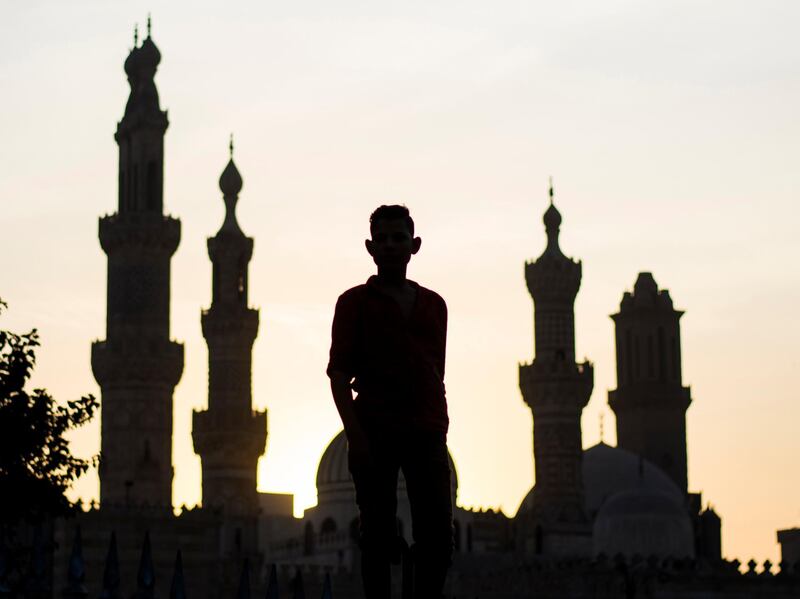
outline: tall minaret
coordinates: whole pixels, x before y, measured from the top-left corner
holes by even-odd
[[[180,221],[163,214],[163,137],[168,125],[167,113],[160,109],[154,77],[161,56],[151,38],[149,18],[147,36],[139,47],[138,39],[124,64],[131,90],[122,120],[118,123],[115,139],[119,147],[118,212],[99,219],[100,244],[108,257],[106,340],[95,342],[92,347],[92,368],[102,394],[100,489],[101,502],[147,503],[163,506],[171,506],[173,390],[183,371],[183,346],[170,340],[170,260],[180,241]]]
[[[520,365],[519,380],[523,398],[532,410],[535,471],[533,517],[538,524],[546,528],[554,523],[581,523],[585,520],[583,507],[581,414],[590,397],[593,386],[593,371],[591,363],[575,363],[574,320],[573,305],[581,280],[582,264],[566,257],[559,247],[558,239],[561,216],[553,203],[552,183],[550,189],[550,204],[543,217],[548,239],[546,249],[539,259],[525,264],[526,283],[534,302],[535,356],[532,364]]]
[[[624,292],[618,313],[611,316],[615,323],[616,335],[617,389],[609,392],[609,405],[616,415],[618,446],[641,456],[662,468],[683,491],[687,492],[687,459],[685,414],[691,402],[690,389],[682,385],[681,360],[680,321],[683,311],[674,310],[668,290],[659,290],[651,272],[639,273],[632,293]]]
[[[202,330],[208,345],[209,359],[208,410],[193,413],[193,438],[195,451],[202,459],[202,500],[204,507],[223,507],[229,515],[254,515],[259,507],[256,485],[258,459],[264,452],[267,433],[266,411],[253,411],[251,404],[251,352],[259,324],[259,311],[248,308],[248,266],[253,250],[253,239],[245,236],[236,220],[235,208],[242,185],[242,179],[233,161],[233,147],[231,142],[231,157],[218,182],[224,197],[226,212],[222,226],[215,236],[207,241],[209,256],[213,264],[212,299],[210,308],[201,314]]]

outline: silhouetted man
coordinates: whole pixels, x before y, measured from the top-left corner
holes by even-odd
[[[396,518],[398,470],[404,473],[412,515],[413,559],[415,566],[414,598],[439,599],[453,551],[452,513],[449,463],[446,442],[448,419],[443,380],[445,361],[447,307],[441,296],[405,278],[410,257],[420,251],[421,239],[414,236],[414,224],[406,207],[394,205],[379,207],[370,217],[371,238],[364,242],[378,269],[366,282],[343,293],[338,299],[333,324],[329,367],[332,393],[348,439],[348,458],[360,513],[360,536],[363,583],[367,599],[387,599],[390,594],[390,563],[399,553]]]

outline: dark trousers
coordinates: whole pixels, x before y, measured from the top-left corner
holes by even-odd
[[[397,490],[398,472],[402,470],[406,483],[412,519],[414,578],[414,599],[439,599],[453,552],[453,514],[451,496],[451,479],[445,433],[427,432],[404,433],[371,430],[367,433],[370,441],[371,464],[362,465],[350,464],[360,515],[360,543],[362,558],[362,575],[366,599],[388,599],[390,595],[390,563],[398,561],[400,548],[397,529]]]

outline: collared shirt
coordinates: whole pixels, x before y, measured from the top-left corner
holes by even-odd
[[[394,428],[447,432],[448,422],[444,383],[447,308],[444,300],[437,293],[408,280],[417,292],[410,315],[406,318],[396,300],[381,290],[376,283],[377,277],[373,275],[366,283],[350,289],[338,298],[333,323],[328,376],[335,370],[351,378],[353,390],[357,392],[356,411],[360,418],[375,420]]]

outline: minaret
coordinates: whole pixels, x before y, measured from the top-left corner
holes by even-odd
[[[115,139],[119,147],[118,212],[99,219],[99,241],[108,258],[106,340],[95,342],[92,347],[92,368],[102,394],[100,489],[101,502],[147,503],[163,506],[171,506],[173,389],[181,377],[183,366],[183,346],[170,340],[170,260],[180,241],[180,221],[163,214],[163,137],[168,125],[167,113],[161,110],[154,77],[161,56],[151,38],[149,20],[147,36],[139,47],[137,38],[124,65],[131,89],[122,120],[118,123]]]
[[[609,392],[609,405],[616,415],[618,446],[641,456],[662,468],[675,482],[682,491],[687,492],[687,460],[685,414],[691,402],[690,389],[682,385],[681,361],[680,320],[683,312],[675,310],[668,291],[659,289],[651,273],[645,272],[639,274],[632,293],[624,292],[619,312],[611,316],[615,323],[616,337],[617,389]]]
[[[525,263],[525,276],[528,288],[534,302],[535,354],[533,362],[519,367],[519,380],[523,398],[532,410],[535,471],[535,491],[532,517],[545,533],[558,523],[583,523],[585,519],[583,508],[581,414],[589,399],[593,388],[593,371],[591,363],[575,363],[574,320],[573,306],[581,281],[582,265],[564,255],[559,247],[558,239],[561,216],[553,203],[552,183],[550,189],[550,204],[543,218],[548,238],[546,250],[536,261]],[[548,552],[548,542],[555,553],[561,551],[545,538],[545,547],[536,550]],[[542,537],[540,528],[536,537]]]
[[[202,501],[204,507],[221,507],[230,515],[253,515],[257,513],[258,499],[256,484],[258,459],[264,452],[267,433],[266,411],[253,411],[251,404],[251,352],[259,324],[259,311],[248,308],[248,266],[253,250],[253,239],[245,236],[236,220],[235,208],[242,185],[242,179],[233,161],[233,147],[231,142],[231,157],[219,180],[226,208],[225,219],[218,233],[207,241],[208,251],[213,266],[211,307],[201,315],[203,334],[208,344],[209,360],[208,409],[193,415],[193,438],[195,451],[202,459]]]

